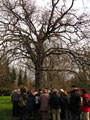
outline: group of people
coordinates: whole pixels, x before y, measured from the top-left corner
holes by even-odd
[[[12,97],[13,107],[13,116],[17,116],[19,119],[20,120],[89,120],[90,103],[89,100],[89,94],[88,94],[86,89],[81,89],[77,88],[74,84],[71,88],[70,92],[68,93],[62,89],[59,90],[59,91],[56,89],[52,89],[50,90],[46,89],[42,90],[40,89],[37,91],[34,90],[34,89],[26,91],[25,88],[17,89],[19,90],[14,90],[14,94],[13,92],[11,99]]]

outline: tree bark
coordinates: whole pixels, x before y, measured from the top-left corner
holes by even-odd
[[[43,70],[42,72],[41,66],[39,66],[35,68],[35,89],[39,89],[40,87],[42,90],[43,86],[42,76]]]

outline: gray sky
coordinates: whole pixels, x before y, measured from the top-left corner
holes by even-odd
[[[79,9],[83,12],[85,10],[85,6],[86,7],[90,9],[90,0],[76,0],[74,6],[75,8]],[[47,3],[51,1],[49,0],[35,0],[38,6],[43,7],[47,6]],[[69,2],[73,0],[67,0],[65,1],[69,1]],[[66,0],[61,0],[64,1]]]

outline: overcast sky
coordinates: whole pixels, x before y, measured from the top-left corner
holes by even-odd
[[[77,5],[80,6],[84,3],[86,6],[90,6],[90,0],[77,0]],[[52,0],[35,0],[37,3],[37,5],[42,6],[42,5],[46,5],[47,1],[48,2]],[[66,0],[62,0],[64,1]]]
[[[90,0],[76,0],[75,3],[74,7],[78,9],[80,9],[84,10],[85,6],[86,7],[90,9]],[[41,6],[46,6],[48,2],[52,1],[50,0],[35,0],[38,6],[43,7]],[[72,0],[67,0],[70,1]],[[66,0],[62,0],[64,1]]]

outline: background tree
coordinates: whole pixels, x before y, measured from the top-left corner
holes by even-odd
[[[51,0],[47,7],[44,9],[40,9],[36,7],[34,3],[30,0],[17,0],[13,1],[9,0],[1,0],[0,3],[0,31],[1,47],[4,48],[7,55],[11,61],[18,59],[21,59],[25,64],[27,60],[31,61],[33,65],[29,67],[29,69],[33,68],[35,73],[35,87],[37,88],[41,87],[42,89],[43,77],[43,71],[45,71],[43,67],[44,67],[45,61],[49,56],[58,55],[60,56],[65,54],[74,62],[81,65],[81,64],[86,63],[89,65],[90,63],[85,57],[84,59],[83,49],[81,48],[87,49],[86,42],[88,42],[89,34],[89,18],[88,14],[83,13],[79,14],[77,12],[74,6],[74,4],[79,1],[77,0],[71,0],[68,4],[68,0]]]
[[[10,75],[11,73],[11,78],[12,84],[15,84],[16,80],[16,75],[17,77],[16,72],[14,66],[11,70]]]
[[[27,85],[28,80],[27,75],[27,69],[25,69],[23,80],[23,84],[26,85]]]
[[[7,59],[5,63],[5,59],[4,62],[1,66],[0,69],[0,88],[10,88],[11,86],[11,80],[10,73],[10,69],[9,64]]]
[[[74,73],[73,78],[71,80],[72,83],[75,84],[80,87],[79,87],[84,88],[86,87],[86,88],[89,88],[90,85],[90,66],[88,66],[87,64],[82,64],[82,66],[80,66],[76,69],[76,73],[78,74],[76,75]],[[77,75],[79,75],[77,76]],[[78,77],[79,76],[79,77]]]
[[[23,82],[21,81],[23,80],[22,77],[22,72],[21,67],[19,72],[18,79],[18,86],[22,85]]]

